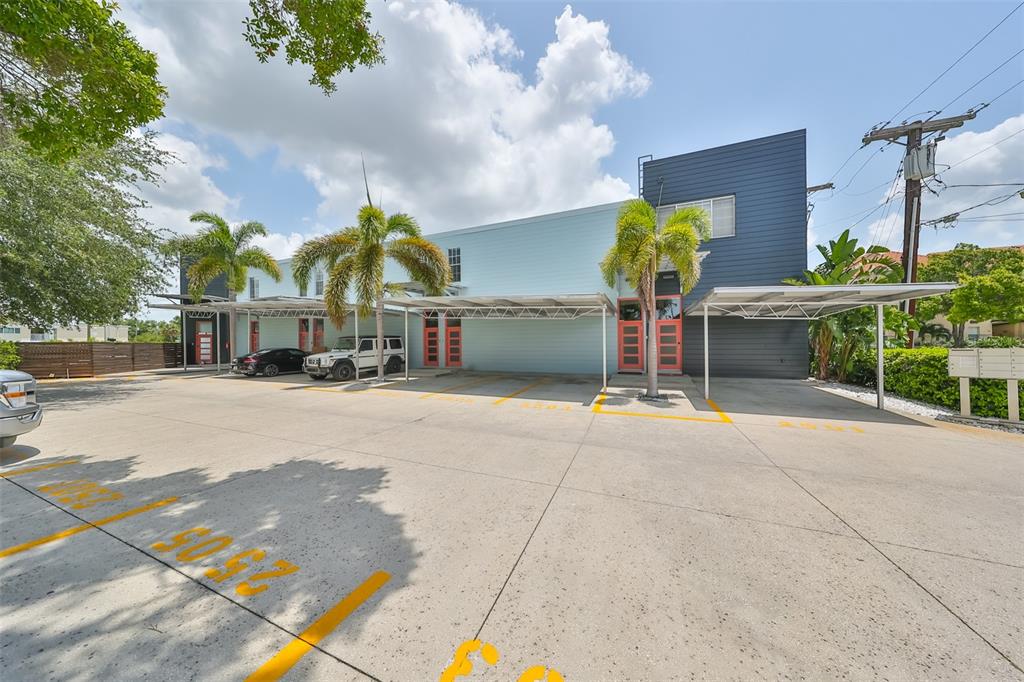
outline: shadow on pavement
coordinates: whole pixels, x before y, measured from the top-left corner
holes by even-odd
[[[106,530],[295,633],[300,632],[376,571],[388,571],[390,580],[340,625],[324,644],[343,652],[345,640],[358,633],[386,597],[407,584],[418,555],[404,533],[400,515],[384,512],[372,498],[388,484],[385,470],[300,459],[213,479],[199,466],[171,474],[147,478],[129,478],[138,465],[134,457],[92,462],[83,454],[83,463],[0,481],[9,503],[2,512],[9,529],[29,525],[16,533],[16,544],[79,524],[77,520],[11,487],[13,482],[39,493],[38,486],[63,480],[88,479],[124,494],[124,499],[75,513],[90,521],[171,496],[181,496],[177,503],[105,526]],[[94,530],[1,559],[0,620],[0,666],[7,680],[34,680],[86,676],[92,679],[224,679],[242,669],[255,670],[263,661],[244,658],[245,649],[260,632],[280,633],[233,604],[183,580],[157,561]],[[270,570],[277,559],[299,565],[299,572],[270,582],[265,592],[241,598],[234,589],[251,571],[220,584],[203,577],[206,570],[224,566],[227,559],[249,549],[264,549],[267,558],[254,570]],[[206,558],[188,564],[176,560],[175,551],[159,554],[151,546],[195,526],[212,529],[208,537],[231,535],[232,544]],[[199,627],[199,618],[216,621]],[[36,466],[55,460],[32,460]]]
[[[145,389],[146,385],[157,379],[141,378],[99,379],[95,381],[78,381],[70,383],[40,383],[37,387],[37,401],[44,406],[44,424],[45,422],[45,411],[48,406],[74,410],[127,399]]]

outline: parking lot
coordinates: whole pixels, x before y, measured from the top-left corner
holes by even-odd
[[[0,487],[0,676],[5,680],[155,679],[434,680],[643,680],[753,678],[1021,679],[1024,662],[1024,437],[878,412],[802,381],[715,379],[710,403],[687,377],[665,380],[666,403],[642,403],[621,376],[605,396],[593,378],[460,373],[425,376],[378,386],[311,381],[301,375],[251,379],[195,373],[53,383],[40,388],[44,425],[3,454]]]

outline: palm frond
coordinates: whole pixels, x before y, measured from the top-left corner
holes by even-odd
[[[280,282],[282,274],[277,262],[270,253],[261,247],[252,246],[245,249],[238,254],[237,258],[237,262],[241,265],[247,268],[255,268],[269,275],[276,282]]]
[[[350,255],[336,261],[330,269],[324,292],[324,300],[328,315],[336,327],[342,329],[348,310],[348,292],[351,285],[355,268],[355,258]]]
[[[233,240],[237,248],[243,248],[256,236],[267,236],[268,232],[267,228],[261,223],[257,221],[248,221],[235,228],[232,232]]]
[[[365,205],[359,209],[357,220],[357,224],[361,234],[361,240],[364,244],[369,243],[380,243],[385,239],[388,227],[387,223],[387,219],[384,213],[380,208],[369,205]]]
[[[451,280],[451,272],[446,256],[436,244],[420,236],[410,236],[395,240],[388,244],[387,255],[393,259],[409,273],[411,279],[424,285],[428,295],[441,295]]]
[[[417,221],[413,217],[403,213],[397,213],[387,217],[386,237],[395,236],[418,237],[422,234]]]
[[[292,259],[292,267],[293,279],[300,288],[307,288],[309,281],[310,275],[317,266],[321,264],[330,272],[339,260],[352,254],[359,248],[359,236],[358,229],[350,227],[328,235],[311,239],[303,243],[296,251]]]
[[[385,261],[385,248],[378,242],[362,244],[357,252],[352,257],[354,265],[353,275],[356,297],[360,315],[368,315],[373,312],[382,287]]]
[[[677,226],[688,225],[691,229],[697,241],[708,241],[711,237],[711,222],[710,218],[705,210],[699,207],[693,206],[680,209],[671,214],[666,220],[664,225],[662,231],[671,227]],[[697,248],[695,243],[693,248]]]
[[[187,275],[189,282],[189,295],[193,302],[201,301],[207,287],[216,277],[225,272],[225,264],[214,256],[210,255],[200,259],[190,266],[187,271]]]

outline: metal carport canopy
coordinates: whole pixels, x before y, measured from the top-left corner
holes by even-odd
[[[589,294],[474,296],[394,297],[384,299],[384,305],[405,308],[406,346],[408,345],[408,314],[410,310],[419,313],[442,313],[447,317],[462,319],[498,320],[507,319],[552,319],[571,320],[589,316],[601,316],[602,322],[602,390],[607,390],[607,327],[605,321],[608,314],[616,315],[616,307],[604,293]]]
[[[954,283],[906,283],[896,284],[810,285],[805,286],[789,285],[734,287],[714,287],[702,298],[685,309],[685,315],[702,315],[704,319],[704,398],[710,397],[709,384],[709,353],[708,316],[733,316],[751,320],[813,320],[865,306],[876,307],[877,408],[884,409],[884,388],[883,341],[884,337],[883,306],[896,304],[906,300],[946,294],[959,286]]]

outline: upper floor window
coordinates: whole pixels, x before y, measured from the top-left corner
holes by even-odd
[[[308,293],[308,286],[304,284],[299,286],[299,296],[302,297],[306,297]]]
[[[259,297],[259,279],[250,276],[249,281],[249,295],[250,299],[255,299]]]
[[[461,252],[460,248],[449,248],[447,251],[448,262],[451,270],[453,282],[461,282]]]
[[[315,277],[315,296],[322,296],[324,293],[324,275],[321,271],[317,271]]]
[[[15,334],[20,334],[20,327],[12,326],[4,326],[0,328],[0,333]]]
[[[711,219],[712,233],[712,238],[730,237],[735,235],[735,196],[727,196],[699,200],[671,205],[663,206],[658,210],[658,216],[659,224],[663,224],[666,219],[678,209],[694,206],[704,209]]]

